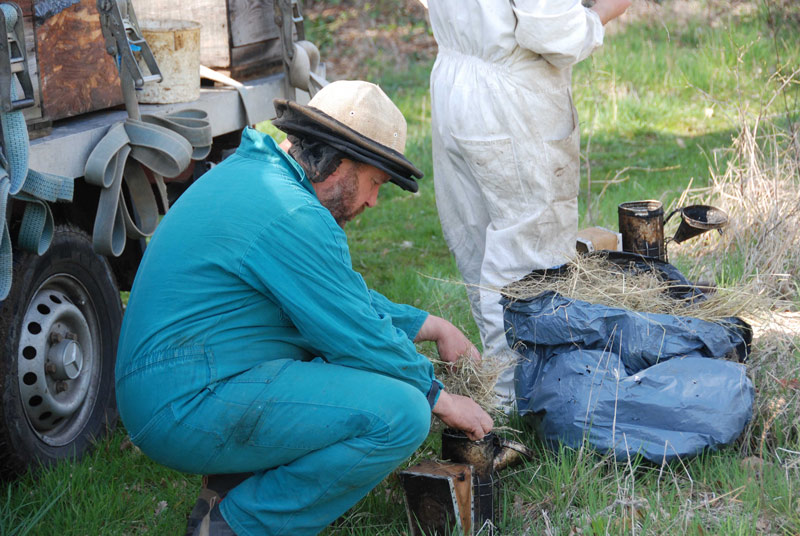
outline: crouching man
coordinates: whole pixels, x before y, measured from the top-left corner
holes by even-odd
[[[248,128],[236,153],[207,173],[182,196],[160,224],[140,265],[124,317],[116,369],[116,387],[120,414],[133,442],[155,461],[183,472],[213,475],[198,504],[210,509],[188,529],[197,535],[315,535],[353,505],[418,448],[428,434],[431,411],[448,425],[477,440],[492,429],[492,420],[473,400],[444,392],[428,359],[416,352],[413,341],[436,340],[441,359],[452,362],[465,352],[479,358],[475,347],[451,323],[410,306],[396,304],[367,287],[361,276],[353,270],[343,226],[366,208],[376,206],[379,188],[388,181],[414,192],[421,173],[403,155],[407,125],[400,111],[375,84],[342,80],[324,87],[307,106],[276,99],[277,125],[290,136],[280,147],[269,137]]]

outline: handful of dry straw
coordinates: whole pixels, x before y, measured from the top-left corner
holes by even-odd
[[[496,420],[505,416],[501,410],[496,406],[494,388],[498,378],[504,367],[501,363],[494,359],[487,357],[477,362],[467,355],[463,355],[453,364],[436,359],[431,359],[437,370],[437,377],[445,385],[445,389],[448,393],[470,397]]]

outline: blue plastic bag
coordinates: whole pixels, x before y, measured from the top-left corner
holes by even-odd
[[[639,454],[655,463],[695,455],[706,449],[715,449],[735,441],[751,418],[754,390],[743,364],[719,358],[745,356],[750,333],[739,319],[713,323],[690,317],[642,313],[569,299],[550,291],[526,300],[503,299],[508,342],[522,356],[515,372],[519,414],[531,417],[540,438],[552,446],[561,443],[578,449],[585,440],[601,452],[613,452],[618,460]]]

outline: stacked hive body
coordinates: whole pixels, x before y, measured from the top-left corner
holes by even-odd
[[[111,57],[107,54],[95,0],[18,0],[24,14],[26,45],[37,106],[25,110],[25,116],[32,129],[50,122],[122,104],[117,70]],[[274,24],[274,0],[197,0],[190,2],[175,2],[171,0],[132,0],[137,19],[174,19],[199,22],[202,26],[200,48],[200,63],[238,78],[279,70],[281,66],[281,48],[278,27]]]

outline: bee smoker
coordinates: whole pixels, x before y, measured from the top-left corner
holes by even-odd
[[[406,494],[406,504],[412,536],[431,535],[436,534],[449,535],[456,526],[465,536],[474,534],[486,526],[491,534],[499,511],[501,482],[497,472],[526,458],[531,459],[533,453],[522,444],[502,439],[491,433],[477,441],[472,441],[462,432],[447,428],[442,434],[442,458],[454,463],[444,463],[425,461],[400,473]]]
[[[646,200],[621,203],[618,208],[619,230],[622,235],[622,250],[668,262],[667,250],[666,246],[669,241],[679,243],[710,230],[716,229],[720,230],[728,222],[728,216],[724,211],[707,205],[693,205],[673,210],[665,219],[662,203],[656,200]],[[674,236],[666,241],[664,237],[664,225],[675,213],[680,213],[682,221]]]

